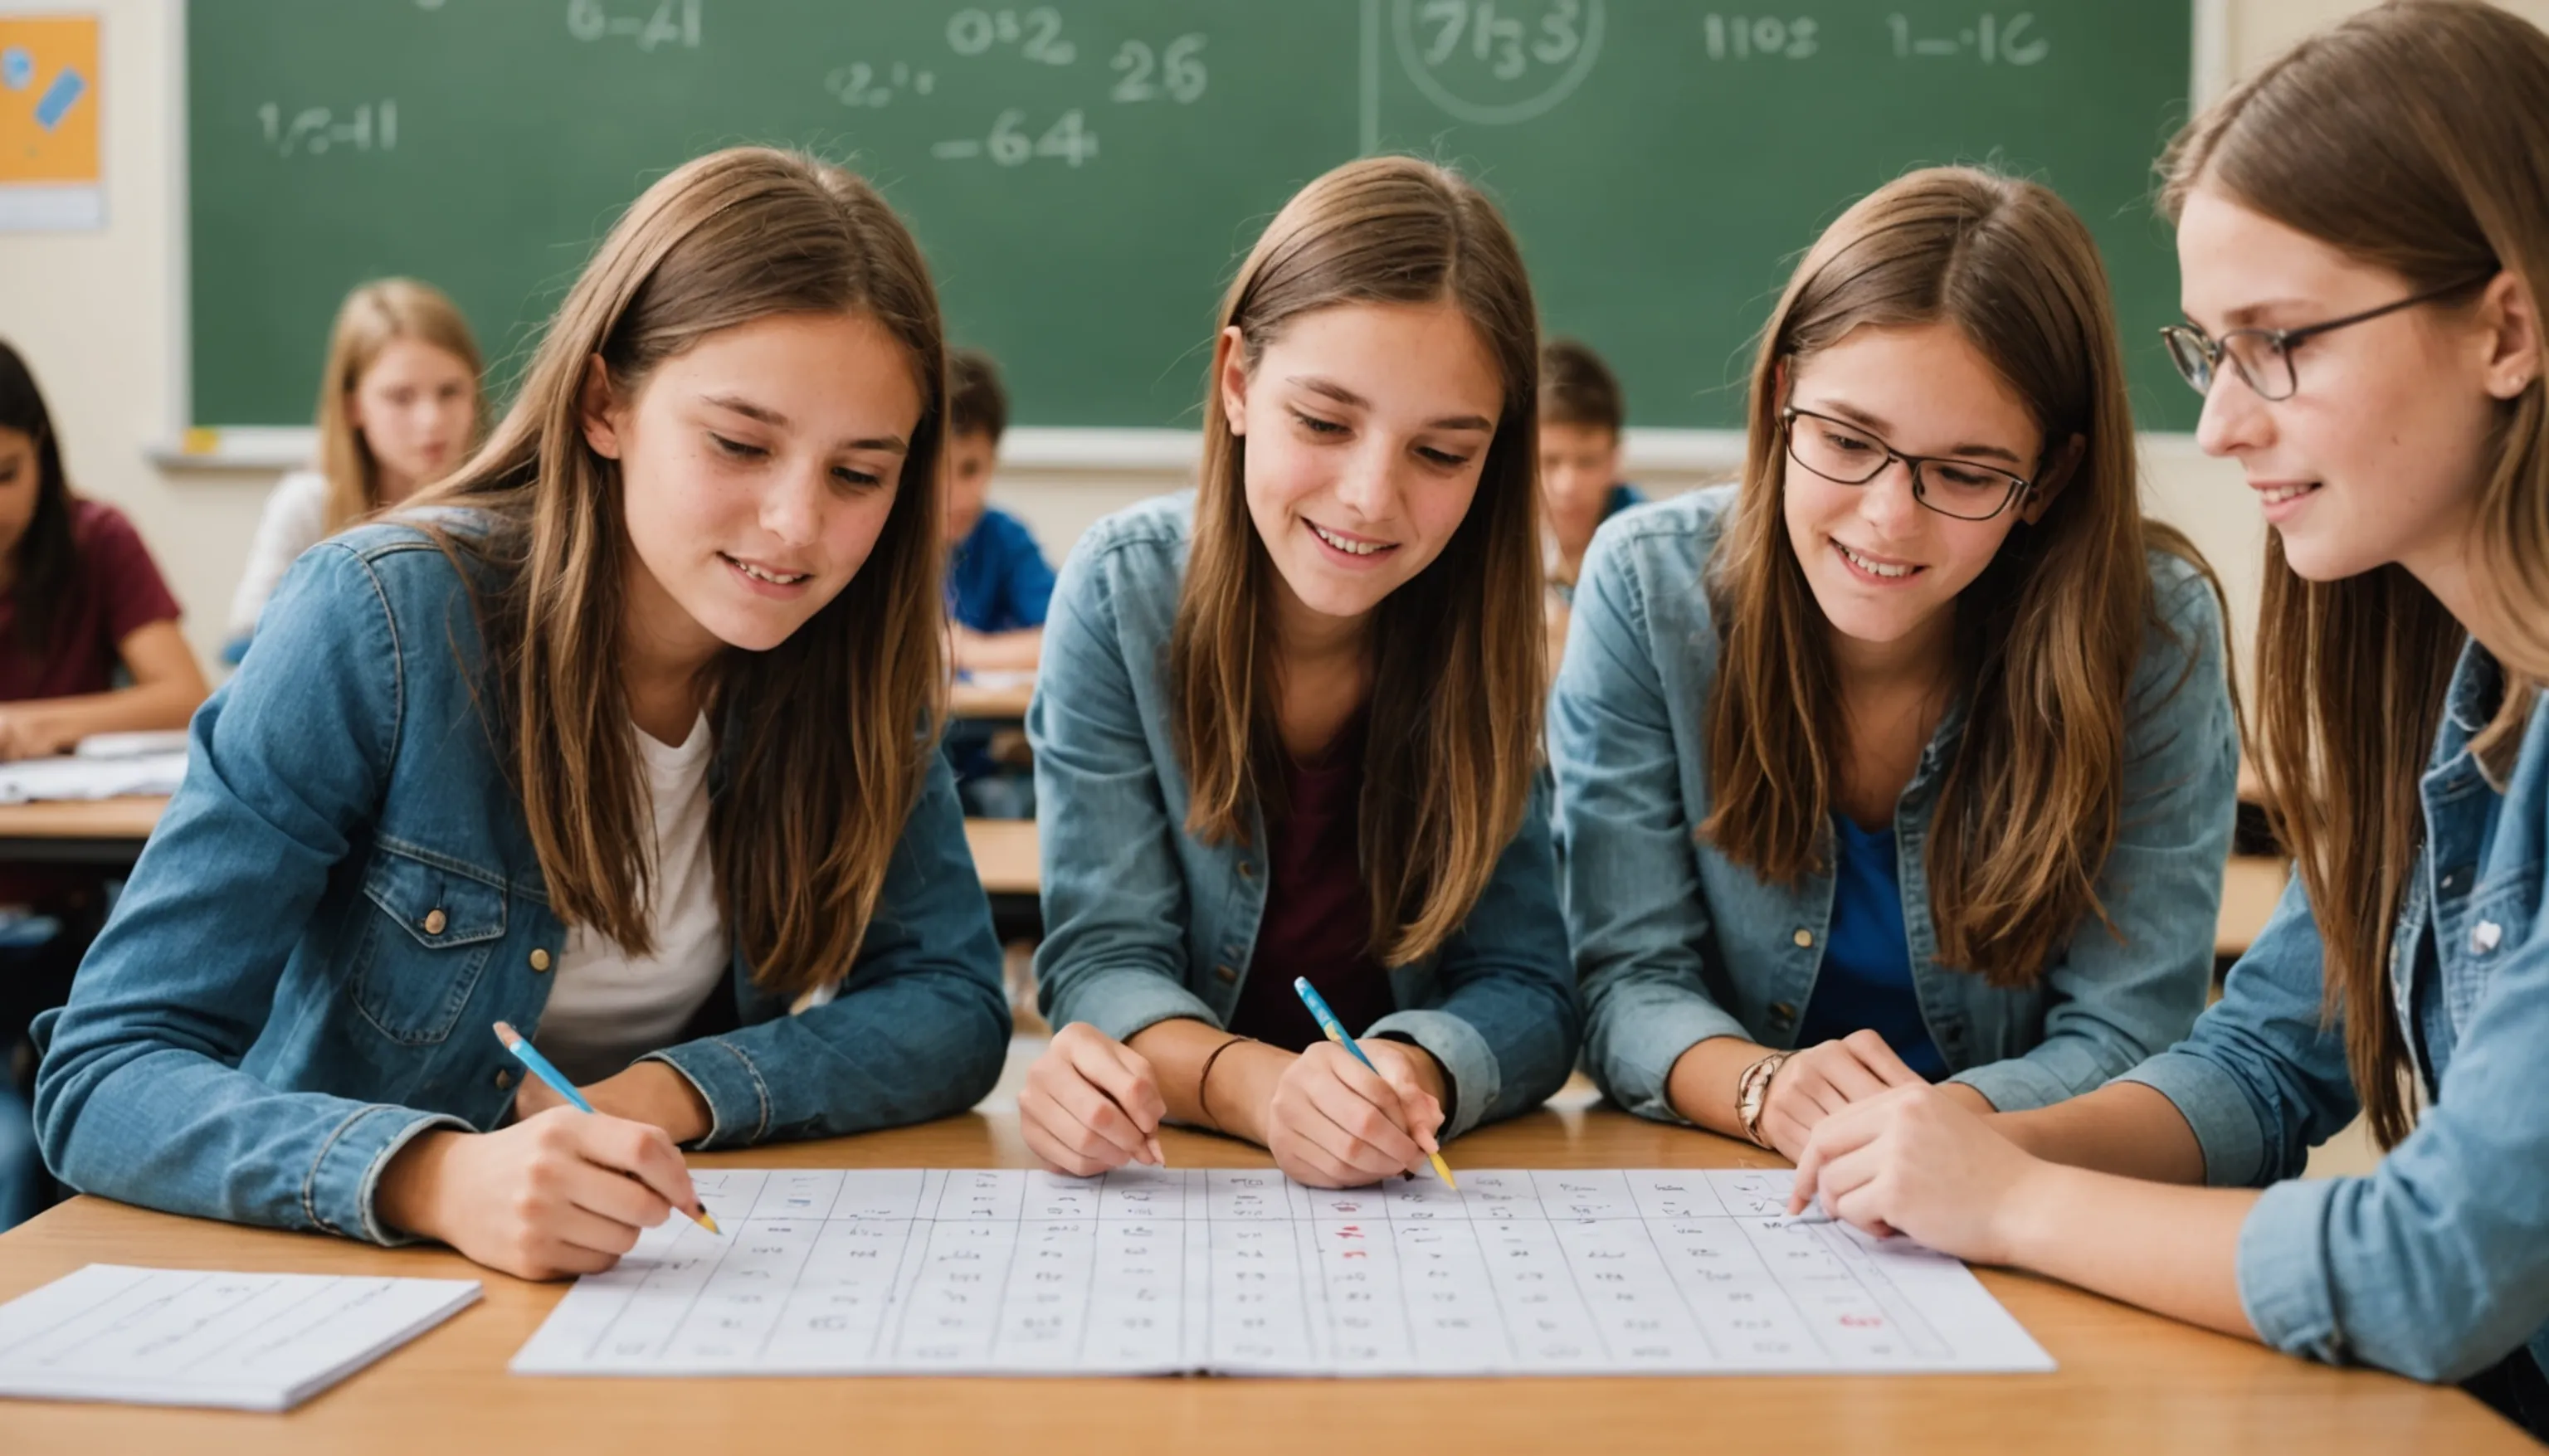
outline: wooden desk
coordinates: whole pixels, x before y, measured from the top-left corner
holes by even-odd
[[[994,682],[989,684],[966,681],[953,683],[948,707],[951,715],[960,718],[1023,720],[1032,696],[1032,681]]]
[[[156,796],[99,800],[47,802],[0,805],[0,862],[130,867],[168,802]]]
[[[965,821],[966,838],[979,875],[988,894],[1035,897],[1040,893],[1039,850],[1036,825],[1032,821],[970,819]]]
[[[2226,864],[2216,941],[2217,957],[2234,958],[2244,953],[2264,927],[2285,890],[2290,865],[2280,859],[2251,856],[2233,856]]]
[[[166,805],[163,798],[145,797],[88,801],[0,805],[0,861],[131,866]],[[1040,882],[1035,825],[1027,821],[967,820],[966,835],[987,892],[995,895],[1037,896]]]
[[[0,1300],[92,1262],[482,1278],[486,1300],[289,1416],[0,1402],[0,1444],[11,1452],[237,1451],[269,1456],[354,1451],[447,1456],[480,1451],[756,1456],[792,1441],[860,1451],[1180,1453],[1369,1450],[1634,1452],[1674,1447],[1739,1452],[2114,1452],[2451,1450],[2458,1456],[2538,1449],[2468,1396],[2376,1373],[2325,1369],[2027,1276],[1989,1272],[1982,1278],[2062,1366],[2052,1375],[1976,1376],[1440,1380],[1039,1379],[537,1379],[509,1376],[505,1366],[564,1292],[478,1269],[446,1250],[381,1250],[335,1238],[228,1228],[80,1198],[0,1238]],[[1774,1166],[1748,1145],[1597,1110],[1543,1111],[1461,1140],[1453,1160],[1465,1166]],[[1027,1164],[1013,1115],[981,1113],[893,1134],[700,1157],[702,1165],[986,1166]],[[1172,1165],[1264,1165],[1257,1148],[1173,1129],[1162,1136]]]

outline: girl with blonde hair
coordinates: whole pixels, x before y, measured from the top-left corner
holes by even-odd
[[[475,445],[483,408],[481,355],[463,315],[443,293],[411,279],[393,278],[361,284],[344,299],[332,327],[317,410],[318,469],[289,473],[269,496],[232,609],[227,657],[235,663],[243,654],[260,612],[294,560],[311,545],[394,504],[457,467]]]

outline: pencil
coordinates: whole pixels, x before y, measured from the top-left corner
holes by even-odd
[[[1346,1032],[1324,1000],[1305,977],[1296,977],[1292,985],[1296,993],[1317,1021],[1328,1039],[1342,1047],[1376,1073],[1377,1069],[1369,1057]],[[1444,1158],[1436,1151],[1428,1154],[1434,1169],[1448,1187],[1457,1192],[1457,1184]]]
[[[500,1041],[530,1072],[573,1107],[587,1114],[595,1114],[596,1110],[581,1094],[567,1077],[508,1023],[500,1021],[494,1024],[494,1031]],[[686,1215],[707,1231],[721,1235],[721,1230],[706,1208],[703,1200],[699,1213]]]

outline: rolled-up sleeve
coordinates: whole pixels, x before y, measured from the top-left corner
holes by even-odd
[[[2459,1382],[2500,1360],[2549,1322],[2549,1106],[2540,1098],[2540,1050],[2549,1045],[2549,934],[2535,921],[2524,944],[2496,953],[2506,956],[2469,1012],[2436,1096],[2413,1132],[2365,1176],[2280,1183],[2265,1191],[2241,1229],[2236,1266],[2242,1305],[2261,1338],[2280,1348],[2327,1361],[2369,1364],[2426,1381]]]

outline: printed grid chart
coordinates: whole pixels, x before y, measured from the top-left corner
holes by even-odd
[[[1304,1187],[1270,1169],[1129,1169],[1086,1180],[1028,1170],[701,1170],[696,1180],[723,1237],[677,1219],[649,1231],[616,1269],[581,1280],[513,1362],[516,1373],[637,1375],[995,1374],[1487,1375],[1658,1373],[2044,1371],[2053,1362],[1960,1263],[1903,1239],[1874,1240],[1841,1224],[1787,1219],[1785,1170],[1465,1170],[1457,1193],[1428,1178],[1343,1192]]]

